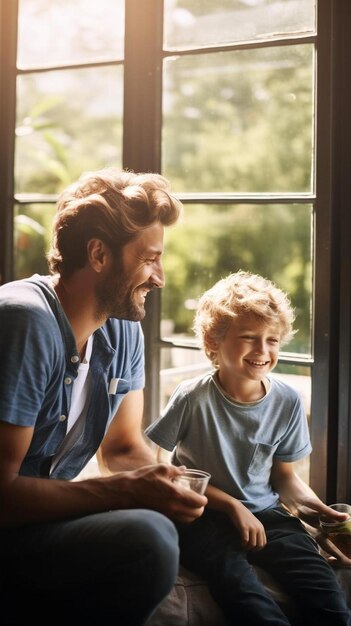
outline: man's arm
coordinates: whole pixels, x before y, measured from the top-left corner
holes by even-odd
[[[150,446],[146,442],[142,434],[143,400],[143,390],[137,390],[133,391],[129,391],[121,403],[102,443],[97,454],[100,471],[105,475],[128,469],[133,469],[143,466],[156,463],[156,454],[152,451]]]
[[[9,527],[26,525],[32,523],[54,521],[87,514],[117,509],[147,508],[158,511],[177,521],[190,522],[200,516],[207,501],[205,497],[177,486],[171,479],[182,473],[182,469],[164,464],[155,464],[132,471],[122,471],[114,476],[77,481],[68,481],[22,476],[18,473],[31,442],[33,429],[0,422],[0,526]]]

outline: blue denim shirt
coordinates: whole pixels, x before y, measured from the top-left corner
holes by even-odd
[[[79,356],[70,324],[51,286],[49,277],[36,275],[28,279],[8,283],[0,287],[0,419],[5,422],[34,428],[33,438],[20,470],[21,474],[31,476],[48,475],[51,457],[55,454],[66,434],[73,384],[78,372]],[[90,361],[91,389],[84,430],[72,449],[66,452],[49,478],[72,479],[80,472],[97,450],[122,400],[128,391],[144,388],[144,343],[140,323],[123,320],[110,319],[94,333],[93,349]]]

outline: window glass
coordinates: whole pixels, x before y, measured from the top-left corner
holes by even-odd
[[[170,179],[176,191],[288,192],[310,192],[312,187],[313,71],[313,47],[308,44],[265,49],[195,55],[166,59],[164,67],[164,114],[162,151],[163,159],[163,171]]]
[[[173,228],[166,229],[164,261],[166,284],[162,291],[162,338],[184,338],[193,337],[192,324],[197,301],[201,294],[221,278],[240,269],[258,273],[272,280],[289,294],[296,313],[295,327],[298,331],[292,341],[283,348],[287,351],[310,355],[311,348],[312,248],[312,206],[303,204],[250,205],[222,205],[186,204],[184,220]]]
[[[263,38],[274,38],[300,34],[309,34],[315,32],[315,0],[216,0],[165,0],[165,46],[174,49],[185,47],[222,44],[230,42],[239,42],[250,40],[259,40]]]
[[[18,50],[18,66],[23,69],[34,67],[103,60],[123,57],[124,35],[124,0],[69,0],[19,0]]]
[[[15,209],[14,224],[14,275],[15,279],[25,278],[35,273],[44,274],[48,274],[48,268],[45,255],[50,246],[51,226],[56,210],[55,204],[29,204],[27,205],[16,205]]]
[[[122,144],[123,70],[122,66],[57,71],[24,75],[18,77],[15,181],[16,193],[28,192],[49,193],[56,193],[80,175],[82,171],[121,164],[122,160]]]

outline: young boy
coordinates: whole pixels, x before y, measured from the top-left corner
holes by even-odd
[[[207,580],[214,597],[223,610],[230,625],[284,625],[292,623],[258,579],[251,565],[257,565],[269,572],[289,595],[296,607],[297,624],[333,626],[351,624],[351,617],[344,596],[331,567],[319,553],[317,545],[298,518],[287,511],[281,502],[296,512],[302,506],[317,514],[331,511],[295,473],[293,463],[309,454],[311,450],[307,422],[299,396],[289,385],[269,375],[277,364],[280,347],[292,337],[294,314],[288,297],[270,281],[248,272],[239,271],[219,281],[200,298],[195,318],[194,329],[206,354],[216,368],[211,373],[181,383],[174,392],[166,408],[157,421],[147,428],[146,434],[161,447],[172,452],[173,464],[206,470],[212,475],[207,493],[208,504],[203,515],[189,526],[178,524],[182,564]]]

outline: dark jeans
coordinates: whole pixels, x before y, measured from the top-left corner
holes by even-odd
[[[164,597],[168,594],[175,582],[179,564],[178,535],[174,525],[164,515],[148,510],[128,510],[102,513],[62,522],[1,531],[0,536],[1,608],[1,625],[34,623],[38,626],[57,624],[68,626],[98,626],[110,624],[114,626],[138,626],[144,624]]]
[[[230,625],[241,626],[257,626],[265,624],[280,626],[290,624],[313,626],[345,626],[351,624],[351,614],[347,606],[344,594],[331,567],[319,553],[316,542],[306,531],[298,519],[290,515],[280,507],[261,512],[257,517],[264,525],[267,537],[267,543],[264,549],[257,551],[244,551],[241,546],[238,532],[227,515],[207,509],[202,517],[189,525],[178,525],[182,564],[208,581],[211,593],[224,612]],[[258,578],[252,566],[257,565],[271,574],[282,589],[288,594],[295,606],[295,621],[287,617]]]

